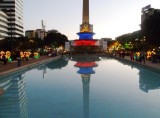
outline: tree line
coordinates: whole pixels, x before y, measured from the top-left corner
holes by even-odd
[[[130,42],[131,44],[132,42],[133,47],[132,51],[147,50],[151,50],[153,49],[160,50],[159,47],[160,49],[160,13],[156,12],[155,12],[153,16],[150,17],[145,19],[141,24],[141,30],[140,30],[130,33],[125,34],[117,37],[116,40],[117,41],[124,47],[125,47],[125,44]]]
[[[52,31],[48,32],[46,37],[43,38],[45,39],[41,39],[37,37],[39,36],[35,36],[35,38],[30,38],[22,36],[23,37],[12,38],[8,37],[2,40],[0,40],[0,50],[2,50],[7,51],[7,50],[11,51],[22,50],[20,51],[30,50],[34,51],[38,49],[42,49],[41,48],[46,46],[52,48],[56,48],[60,46],[65,46],[65,42],[68,42],[68,40],[67,36],[64,35],[57,31]]]

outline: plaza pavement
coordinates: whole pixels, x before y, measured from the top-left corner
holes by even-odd
[[[140,64],[140,62],[132,61],[130,60],[130,56],[126,56],[123,58],[121,58],[117,56],[112,56],[112,57],[117,59],[118,60],[123,61],[129,63],[133,65],[142,67],[155,72],[159,74],[160,74],[160,61],[154,62],[153,64],[153,62],[149,60],[145,60],[145,63],[141,62]]]
[[[29,61],[21,61],[21,66],[19,67],[17,67],[18,62],[16,61],[10,62],[12,63],[7,63],[7,65],[4,65],[0,63],[0,76],[2,76],[6,75],[10,73],[14,73],[14,72],[30,68],[38,65],[44,63],[60,58],[61,56],[52,57],[46,56],[41,56],[40,58],[36,59],[29,59]],[[121,58],[116,56],[112,56],[112,57],[117,59],[118,60],[124,61],[133,64],[131,65],[139,66],[149,69],[153,70],[155,72],[160,73],[160,62],[153,63],[152,61],[146,60],[145,64],[133,61],[131,61],[129,56],[125,56],[125,58]]]
[[[51,57],[44,55],[46,56],[39,56],[41,57],[36,59],[30,58],[29,61],[23,60],[22,62],[21,60],[20,67],[18,67],[18,61],[16,60],[12,62],[9,62],[5,65],[1,63],[0,64],[0,77],[3,76],[7,75],[8,74],[13,73],[17,71],[23,70],[27,70],[29,68],[33,68],[35,66],[45,63],[58,59],[61,57],[60,55],[55,57]]]

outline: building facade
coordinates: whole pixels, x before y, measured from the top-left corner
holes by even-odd
[[[151,5],[149,5],[143,8],[142,9],[141,22],[142,24],[145,20],[150,19],[154,17],[157,18],[158,17],[159,19],[160,15],[160,9],[157,9],[151,8]]]
[[[0,40],[5,39],[3,38],[8,37],[8,16],[2,11],[0,11]]]
[[[23,19],[23,0],[0,0],[0,9],[4,11],[8,16],[8,36],[11,37],[19,37],[24,35]]]
[[[39,38],[43,40],[46,35],[46,32],[42,29],[37,29],[35,35],[35,37]]]
[[[25,37],[27,37],[32,39],[33,38],[39,38],[43,40],[46,35],[47,35],[46,31],[45,31],[42,29],[38,29],[34,30],[29,30],[25,31]]]
[[[35,30],[29,30],[25,31],[25,37],[31,38],[29,39],[35,38],[35,34],[36,34]]]
[[[141,23],[141,31],[144,38],[144,42],[146,39],[150,45],[159,46],[160,44],[160,34],[159,36],[160,32],[160,9],[157,9],[151,8],[151,5],[149,5],[147,6],[143,8],[142,7]]]

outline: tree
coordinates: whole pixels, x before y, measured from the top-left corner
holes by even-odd
[[[118,37],[116,37],[116,40],[125,48],[126,46],[126,48],[131,50],[131,49],[135,51],[140,50],[142,50],[144,46],[142,46],[146,43],[144,40],[142,44],[142,42],[143,36],[141,30],[137,30],[139,31],[134,31],[134,32],[122,35]]]
[[[68,38],[64,35],[58,32],[51,31],[51,33],[50,31],[44,39],[44,44],[50,47],[56,47],[63,46],[66,44],[64,43],[68,41]]]

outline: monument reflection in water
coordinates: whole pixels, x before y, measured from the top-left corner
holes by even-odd
[[[81,74],[82,81],[83,87],[83,108],[84,118],[89,118],[89,88],[90,88],[89,86],[90,82],[91,74],[95,74],[95,70],[94,72],[93,68],[98,66],[98,64],[94,61],[98,61],[100,60],[98,56],[84,55],[83,56],[73,57],[73,61],[76,61],[76,64],[74,66],[79,68],[80,69],[76,72],[79,74]]]
[[[101,62],[99,56],[85,55],[75,55],[71,57],[71,61],[67,58],[62,58],[56,61],[42,65],[30,70],[25,72],[10,76],[4,78],[0,77],[0,118],[31,118],[37,116],[41,117],[47,114],[46,118],[52,118],[48,116],[51,116],[57,118],[66,117],[90,118],[89,117],[95,118],[101,115],[101,118],[105,118],[115,114],[113,118],[117,118],[118,114],[117,111],[121,112],[122,116],[128,115],[127,109],[126,105],[133,110],[128,112],[134,112],[137,116],[137,118],[142,118],[144,114],[151,115],[156,115],[152,118],[158,118],[159,112],[157,109],[159,109],[158,105],[159,101],[158,97],[153,96],[152,92],[157,91],[160,87],[160,76],[142,68],[119,61],[113,59],[108,57],[101,57]],[[120,62],[120,66],[127,69],[132,70],[132,69],[138,71],[138,82],[135,77],[127,79],[123,79],[120,73],[116,79],[114,75],[110,76],[110,73],[114,71],[111,67],[110,63],[117,63],[117,67]],[[123,86],[119,86],[122,84],[117,84],[118,88],[122,87],[120,94],[114,87],[115,83],[120,83],[121,81]],[[127,91],[132,94],[125,94],[123,87],[125,85]],[[122,109],[114,110],[114,107],[119,109],[119,104],[124,106]],[[81,75],[82,83],[79,80],[74,78]],[[68,76],[68,78],[72,78],[72,83],[64,77]],[[103,101],[95,101],[95,96],[102,99],[97,99]],[[39,94],[36,90],[45,90]],[[106,72],[107,68],[111,69],[111,72]],[[134,87],[134,91],[130,89],[130,86]],[[98,84],[99,80],[102,82],[100,86]],[[108,66],[103,66],[105,61]],[[144,107],[139,108],[139,107],[134,105],[139,105]],[[102,86],[105,89],[97,89]],[[133,102],[131,98],[137,98]],[[67,74],[74,71],[74,74]],[[109,93],[114,93],[115,96],[113,96]],[[125,80],[126,81],[131,82],[126,84]],[[102,73],[98,70],[101,68]],[[115,103],[115,99],[116,100],[120,101]],[[59,75],[60,72],[64,76]],[[107,78],[103,77],[107,74]],[[93,81],[93,76],[96,77]],[[83,93],[80,92],[83,88]],[[45,105],[42,108],[41,104]],[[92,94],[90,93],[92,88]],[[102,94],[96,94],[100,92]],[[105,109],[99,109],[103,107]],[[142,110],[146,108],[148,110]],[[97,72],[94,71],[96,68]],[[37,89],[34,88],[36,85]],[[132,97],[127,97],[129,95]],[[42,110],[44,112],[39,112]],[[132,102],[125,102],[130,101]],[[125,100],[122,99],[125,98]],[[109,105],[110,103],[111,107]]]

